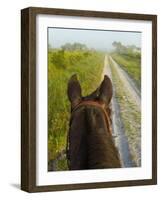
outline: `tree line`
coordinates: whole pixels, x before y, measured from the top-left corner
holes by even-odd
[[[127,55],[140,56],[141,50],[140,48],[134,45],[127,45],[127,46],[122,44],[121,42],[114,41],[112,44],[114,48],[114,50],[116,53],[123,54]]]

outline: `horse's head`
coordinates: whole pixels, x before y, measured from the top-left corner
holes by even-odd
[[[71,113],[70,127],[68,141],[68,152],[70,163],[70,169],[78,169],[101,168],[105,168],[116,167],[120,166],[117,151],[115,147],[112,139],[111,126],[111,117],[110,104],[112,96],[112,84],[110,79],[106,74],[103,80],[99,87],[95,91],[89,95],[84,97],[82,95],[81,87],[76,75],[73,75],[70,79],[68,83],[68,97],[71,103]]]

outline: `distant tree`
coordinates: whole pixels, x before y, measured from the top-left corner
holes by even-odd
[[[75,43],[73,45],[73,49],[76,50],[87,50],[87,48],[85,44]]]
[[[66,43],[66,44],[61,46],[61,49],[65,51],[66,50],[70,51],[79,50],[87,50],[88,49],[86,45],[84,44],[78,43],[76,42],[72,44],[70,43]]]
[[[61,49],[64,50],[72,50],[72,45],[70,43],[66,43],[66,44],[61,46]]]
[[[126,51],[126,46],[122,45],[122,44],[123,43],[119,42],[114,41],[112,44],[115,48],[118,53],[121,53]]]
[[[128,45],[126,46],[121,43],[122,42],[117,42],[115,40],[112,44],[115,49],[116,52],[120,54],[131,55],[137,57],[141,56],[140,55],[140,48],[139,48],[134,45]]]

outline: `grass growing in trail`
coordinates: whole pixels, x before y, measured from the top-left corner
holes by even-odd
[[[140,53],[135,53],[131,54],[133,53],[126,54],[112,53],[111,55],[116,62],[126,71],[135,82],[139,89],[141,88],[141,57]]]
[[[66,147],[66,140],[68,129],[70,114],[70,103],[67,96],[67,87],[68,81],[71,76],[76,73],[80,82],[82,89],[83,95],[86,95],[96,89],[99,84],[101,80],[101,76],[103,68],[104,55],[101,53],[93,51],[85,50],[63,51],[65,50],[50,50],[48,53],[48,161],[49,163],[56,158],[58,154],[63,151]],[[58,162],[57,170],[66,170],[67,168],[66,160],[61,160],[63,161]]]
[[[110,59],[109,58],[109,63],[111,67],[112,76],[114,85],[115,86],[116,98],[117,102],[119,103],[120,109],[121,118],[124,125],[125,133],[125,134],[127,137],[131,154],[133,159],[137,165],[138,166],[140,165],[141,153],[141,113],[140,111],[131,97],[128,93],[124,84],[121,79],[120,79],[114,66]]]

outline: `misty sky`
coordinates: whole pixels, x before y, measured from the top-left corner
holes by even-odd
[[[48,41],[50,45],[52,48],[56,48],[60,47],[66,43],[72,43],[76,42],[84,44],[89,48],[93,48],[101,50],[110,50],[113,48],[112,45],[113,41],[121,42],[122,44],[127,45],[136,45],[137,47],[141,47],[141,33],[137,32],[129,32],[111,31],[87,30],[73,29],[53,28],[48,28]]]

